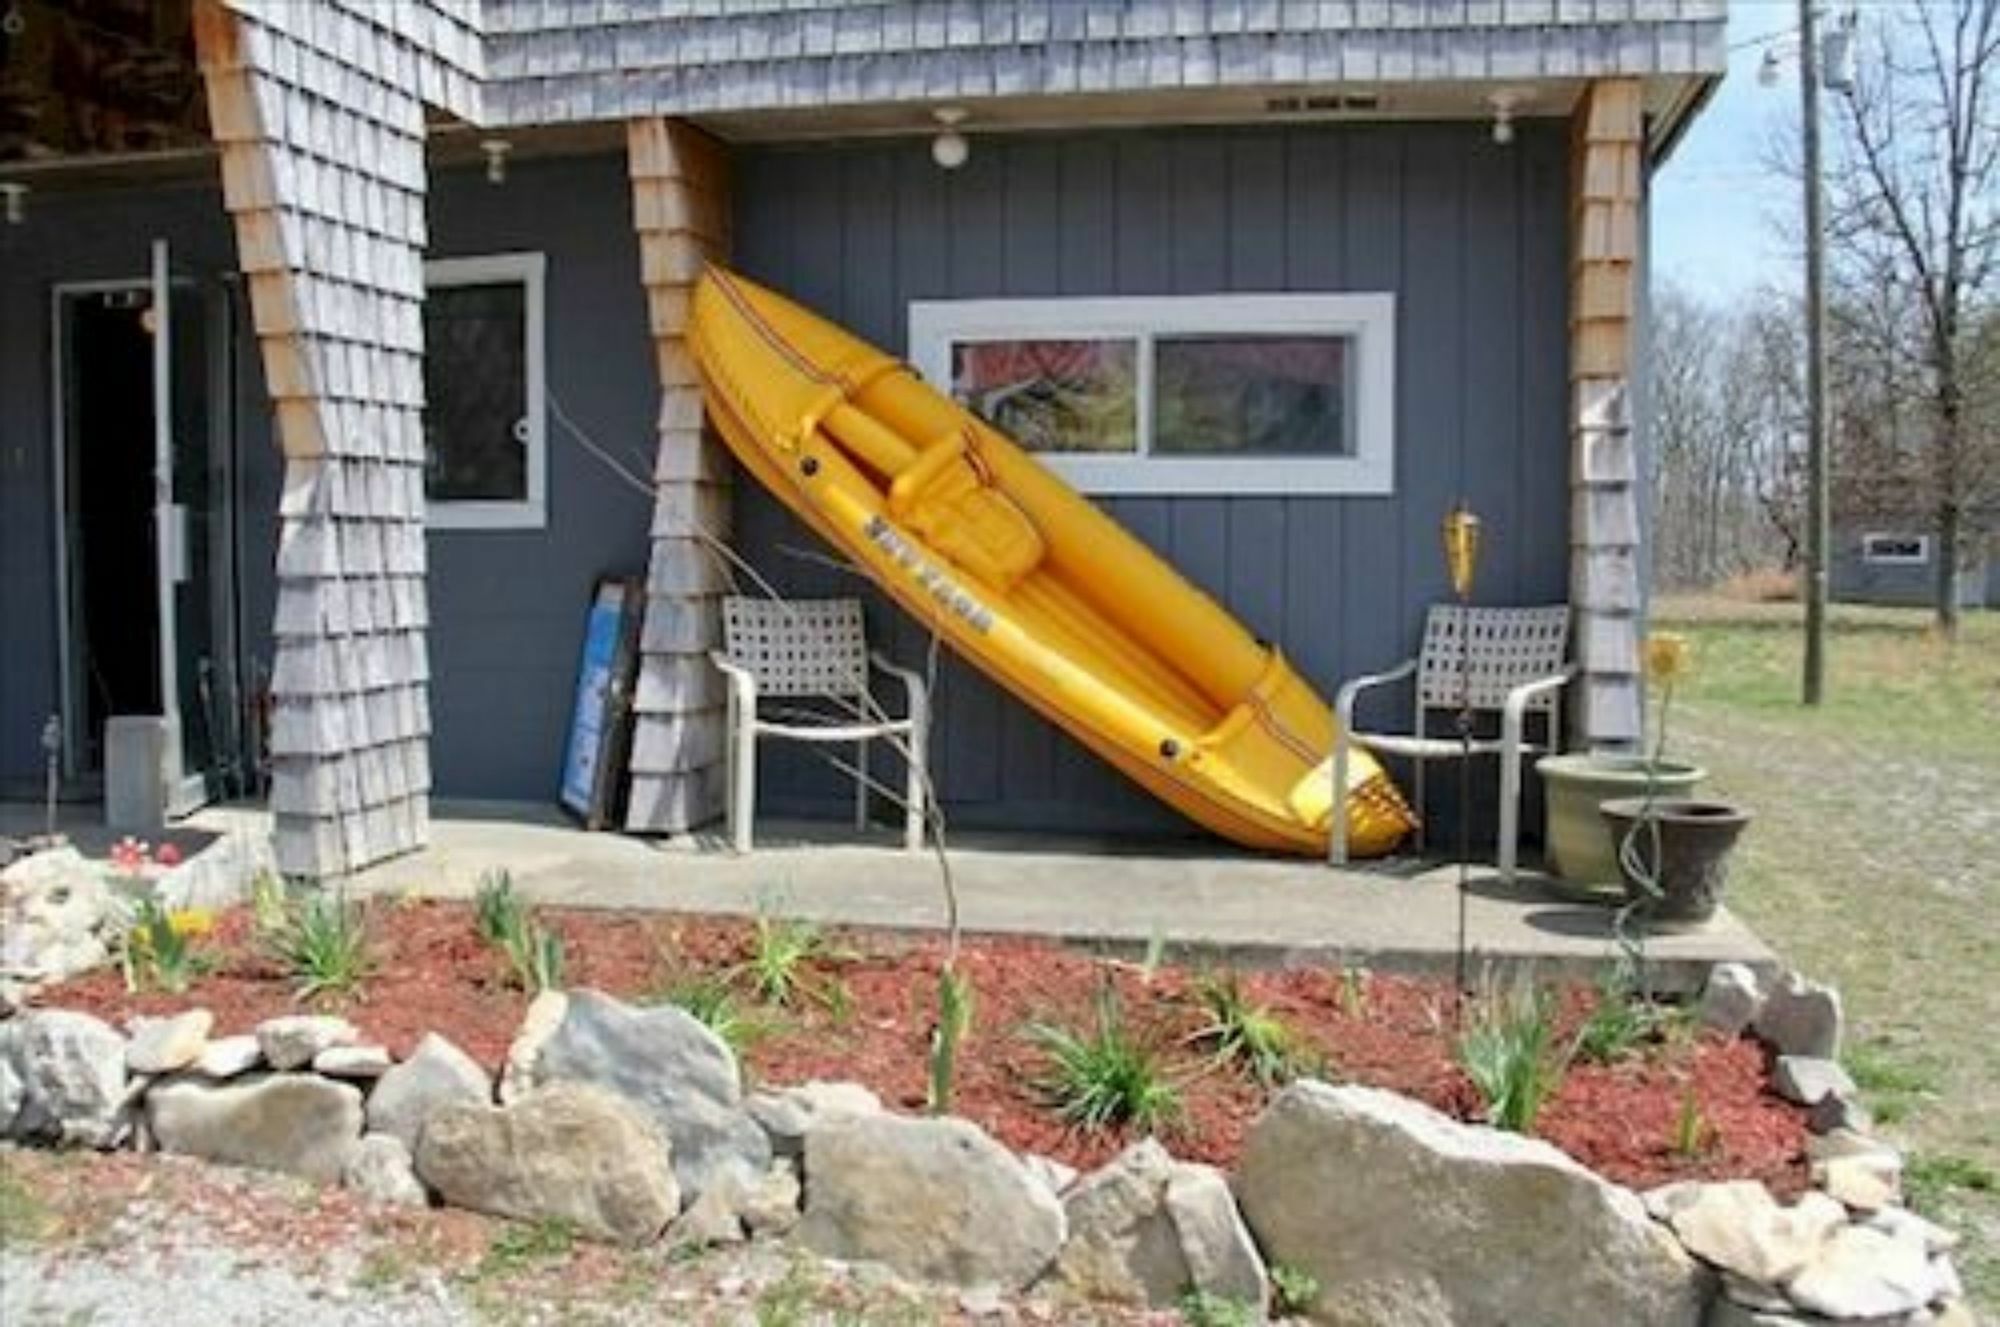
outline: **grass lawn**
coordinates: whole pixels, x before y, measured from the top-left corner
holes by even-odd
[[[1656,626],[1685,632],[1695,644],[1695,670],[1674,701],[1668,749],[1709,769],[1708,791],[1743,800],[1756,815],[1730,887],[1729,903],[1796,967],[1839,986],[1850,1018],[1846,1058],[1882,1131],[1908,1149],[1912,1203],[1964,1232],[1958,1259],[1975,1301],[1990,1312],[2000,1308],[2000,898],[2000,612],[1970,613],[1955,647],[1936,639],[1924,611],[1840,606],[1833,614],[1827,700],[1816,712],[1798,706],[1801,643],[1798,606],[1668,598],[1655,607]]]

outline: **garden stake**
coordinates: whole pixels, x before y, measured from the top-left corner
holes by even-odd
[[[1461,1025],[1467,990],[1467,909],[1470,863],[1470,767],[1472,728],[1470,697],[1470,598],[1478,551],[1480,520],[1461,500],[1444,518],[1442,533],[1448,570],[1459,609],[1460,682],[1457,727],[1461,748],[1459,766],[1459,859],[1455,967],[1454,1024]]]
[[[40,741],[45,757],[45,805],[44,836],[46,842],[53,842],[56,834],[62,729],[59,717],[51,713],[41,730]]]

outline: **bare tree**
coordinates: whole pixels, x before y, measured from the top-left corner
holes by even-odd
[[[1920,462],[1907,473],[1881,477],[1907,486],[1933,516],[1939,551],[1935,609],[1940,629],[1955,633],[1969,517],[1993,503],[2000,486],[2000,446],[1986,402],[1993,396],[1993,322],[2000,152],[2000,0],[1934,0],[1871,12],[1853,88],[1839,113],[1828,242],[1848,318],[1838,334],[1865,351],[1848,362],[1876,364],[1895,406],[1885,416],[1895,445],[1880,454],[1885,461],[1907,451]]]

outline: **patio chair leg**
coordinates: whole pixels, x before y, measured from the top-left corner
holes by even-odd
[[[1515,883],[1521,774],[1519,748],[1510,746],[1502,753],[1498,838],[1497,848],[1499,872],[1503,883],[1510,886]]]
[[[870,743],[866,738],[856,743],[856,787],[854,817],[854,826],[857,831],[863,831],[868,827],[870,782],[869,773],[869,755]]]
[[[748,854],[752,848],[752,825],[755,797],[756,732],[754,723],[740,718],[733,733],[734,753],[731,772],[731,792],[730,825],[734,850],[741,854]]]

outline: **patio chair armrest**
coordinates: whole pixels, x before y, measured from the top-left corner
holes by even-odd
[[[1364,690],[1389,684],[1415,674],[1419,661],[1413,657],[1385,672],[1357,677],[1343,684],[1336,693],[1335,708],[1339,730],[1343,735],[1351,729],[1354,705],[1360,693]]]
[[[1510,688],[1503,705],[1502,726],[1503,743],[1510,747],[1518,747],[1523,729],[1527,705],[1538,696],[1564,686],[1575,676],[1575,665],[1569,665],[1559,673]]]
[[[879,651],[870,651],[869,660],[876,669],[897,679],[905,689],[911,718],[927,711],[928,689],[923,674],[913,669],[905,668],[895,664]]]
[[[740,707],[743,713],[754,715],[757,696],[757,682],[753,673],[732,661],[727,655],[720,651],[711,651],[709,656],[713,664],[724,676],[728,685],[732,701]]]

